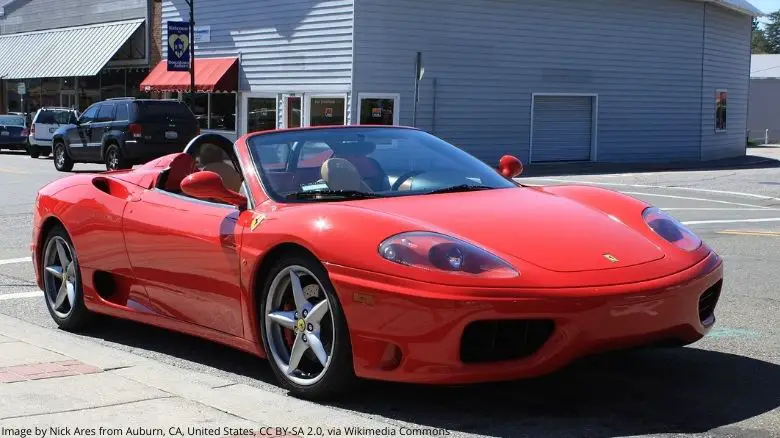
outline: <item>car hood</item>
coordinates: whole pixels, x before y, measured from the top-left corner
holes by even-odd
[[[469,241],[495,253],[508,255],[551,271],[564,272],[588,271],[640,265],[664,258],[663,250],[639,232],[602,211],[568,198],[528,188],[511,188],[473,192],[386,198],[349,204],[362,208],[403,217],[416,224],[416,231],[426,224],[428,230],[443,233]],[[608,255],[614,256],[619,262],[610,261]]]

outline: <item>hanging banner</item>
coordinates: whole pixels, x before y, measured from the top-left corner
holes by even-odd
[[[190,22],[175,22],[167,21],[168,39],[168,44],[167,71],[189,71],[190,67]]]

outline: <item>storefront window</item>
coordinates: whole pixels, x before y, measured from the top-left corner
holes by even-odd
[[[296,128],[301,126],[301,97],[287,97],[286,114],[286,128]]]
[[[65,78],[61,78],[61,90],[74,90],[75,82],[75,78],[69,77]]]
[[[30,113],[36,112],[41,106],[41,95],[42,83],[41,79],[29,79],[25,81],[27,85],[26,88],[27,93],[23,96],[24,100],[23,111]]]
[[[209,129],[223,130],[228,131],[235,131],[236,127],[235,125],[236,119],[235,115],[236,107],[236,95],[231,93],[213,93],[211,96],[211,112],[210,116],[211,124]]]
[[[360,124],[377,125],[391,125],[395,124],[395,98],[391,97],[360,97]]]
[[[246,111],[247,123],[247,132],[253,132],[271,130],[276,128],[276,98],[248,98]]]
[[[20,84],[24,83],[20,81],[6,81],[7,109],[10,112],[22,112],[22,97],[17,92]]]
[[[83,111],[94,103],[100,101],[100,76],[92,76],[90,77],[79,77],[78,80],[79,107],[79,111]]]
[[[182,101],[190,108],[195,115],[201,129],[208,129],[208,93],[196,93],[195,96],[194,105],[190,104],[191,99],[189,93],[185,93]]]
[[[59,106],[60,102],[60,82],[59,78],[41,79],[41,90],[40,105],[43,107],[50,107]]]
[[[345,98],[317,97],[312,97],[310,103],[310,126],[317,126],[345,125]]]
[[[150,93],[144,92],[140,90],[140,85],[149,73],[149,69],[127,69],[126,74],[126,96],[138,98],[150,98]]]
[[[101,99],[105,99],[117,97],[122,97],[126,96],[125,87],[125,70],[104,70],[101,75]]]

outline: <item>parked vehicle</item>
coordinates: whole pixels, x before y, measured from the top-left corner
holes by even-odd
[[[199,126],[194,115],[185,104],[175,100],[134,99],[135,98],[114,98],[96,103],[87,108],[74,123],[60,128],[52,135],[53,151],[55,168],[60,171],[71,171],[75,163],[105,163],[107,170],[127,169],[135,165],[173,153],[183,151],[188,142],[199,133]]]
[[[30,127],[29,140],[29,153],[32,158],[37,158],[42,155],[45,156],[51,154],[53,136],[57,129],[65,125],[75,125],[79,116],[78,111],[74,109],[54,107],[46,107],[38,110],[35,114]]]
[[[0,149],[21,150],[27,150],[28,144],[28,126],[27,119],[22,115],[15,115],[8,114],[4,115],[0,115]]]

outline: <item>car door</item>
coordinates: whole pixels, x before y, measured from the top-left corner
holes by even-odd
[[[101,104],[98,103],[91,106],[82,114],[76,126],[68,131],[69,150],[71,157],[77,160],[88,159],[88,149],[92,133],[92,125],[97,118]]]
[[[103,103],[100,107],[96,120],[91,124],[92,128],[90,132],[90,138],[87,150],[89,160],[102,161],[102,155],[103,137],[113,122],[116,110],[116,103]]]
[[[243,227],[238,224],[248,222],[242,215],[252,215],[249,211],[239,211],[236,207],[198,200],[185,196],[157,189],[144,192],[141,200],[128,208],[124,216],[126,245],[135,276],[143,283],[154,309],[165,316],[236,336],[243,336],[242,299],[240,252],[240,238]]]

